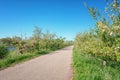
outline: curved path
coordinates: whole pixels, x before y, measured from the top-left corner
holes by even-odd
[[[44,55],[31,60],[25,62],[17,65],[13,67],[10,67],[4,70],[0,71],[0,80],[71,80],[72,76],[72,70],[71,66],[72,60],[72,52],[73,46],[69,46],[71,47],[67,47],[60,50],[55,51],[49,54]]]

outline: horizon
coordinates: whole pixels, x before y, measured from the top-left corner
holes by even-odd
[[[87,2],[88,5],[91,6],[97,7],[102,13],[106,4],[104,1],[105,0],[100,1],[92,0],[93,1],[87,0],[38,0],[29,0],[31,1],[23,0],[10,0],[12,1],[6,0],[1,0],[0,3],[0,9],[1,13],[0,18],[0,38],[11,37],[15,36],[19,36],[24,35],[28,37],[32,36],[34,28],[34,26],[37,26],[43,29],[43,33],[44,32],[47,30],[48,30],[52,33],[56,33],[57,36],[65,37],[67,41],[68,40],[74,40],[75,37],[77,33],[82,32],[89,31],[89,29],[94,27],[94,22],[93,18],[89,15],[88,11],[84,5],[84,2]]]

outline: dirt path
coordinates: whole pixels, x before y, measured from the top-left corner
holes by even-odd
[[[71,80],[72,76],[72,71],[71,67],[72,59],[72,51],[73,47],[71,46],[60,50],[58,50],[49,54],[38,57],[29,61],[25,62],[21,64],[19,64],[13,67],[10,67],[4,70],[0,71],[0,80]]]

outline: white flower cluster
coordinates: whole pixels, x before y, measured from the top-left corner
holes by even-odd
[[[104,32],[106,30],[104,29],[101,31]]]
[[[114,49],[116,50],[120,48],[120,46],[119,46]]]
[[[110,32],[110,36],[112,36],[113,32]]]

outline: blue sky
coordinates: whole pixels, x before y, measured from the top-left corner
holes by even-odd
[[[84,5],[84,1],[86,1],[87,2],[89,6],[93,6],[98,8],[102,11],[104,10],[105,4],[104,0],[0,0],[0,38],[7,37],[11,37],[16,35],[18,36],[26,34],[26,36],[30,36],[33,34],[34,26],[42,27],[43,31],[48,30],[51,32],[55,33],[59,36],[66,37],[67,40],[73,40],[78,32],[82,32],[87,31],[92,27],[94,26],[94,21],[92,17],[89,14],[87,10]]]

